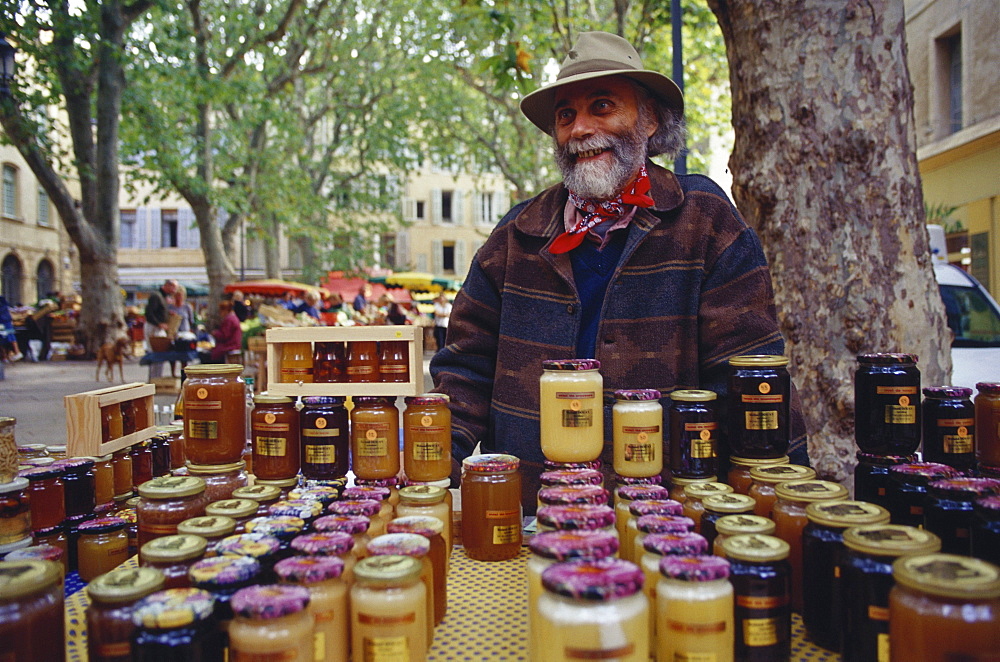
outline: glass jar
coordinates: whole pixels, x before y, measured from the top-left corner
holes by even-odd
[[[890,483],[889,468],[901,464],[917,462],[917,455],[895,455],[881,456],[859,452],[855,455],[858,461],[854,471],[854,499],[876,504],[886,508],[890,507],[888,494]]]
[[[287,499],[273,504],[268,508],[268,516],[289,516],[298,517],[304,520],[307,526],[314,520],[322,514],[324,509],[322,503],[316,501],[300,499]]]
[[[932,482],[928,486],[926,508],[924,514],[924,528],[941,538],[941,551],[945,553],[967,555],[971,553],[970,539],[973,516],[973,502],[978,498],[1000,494],[1000,479],[957,477]]]
[[[94,579],[86,587],[90,603],[86,610],[87,640],[88,657],[93,662],[132,662],[132,647],[131,640],[136,628],[132,618],[135,604],[141,599],[163,588],[164,582],[162,574],[154,568],[125,568],[111,571]]]
[[[613,466],[616,473],[622,476],[643,477],[661,474],[663,467],[663,408],[659,401],[660,391],[652,389],[615,390],[615,403],[612,410],[613,426]]]
[[[689,390],[683,389],[671,392],[670,397],[672,402],[669,415],[670,435],[670,472],[672,477],[687,478],[702,478],[718,475],[718,442],[719,428],[715,403],[717,393],[707,390]]]
[[[683,516],[683,505],[671,499],[653,499],[651,500],[632,500],[628,506],[628,520],[625,528],[626,534],[621,546],[624,551],[619,555],[623,558],[638,563],[641,556],[641,549],[633,553],[636,548],[635,541],[639,534],[637,522],[640,517],[647,515],[660,515]]]
[[[924,399],[922,403],[923,445],[922,447],[924,461],[946,464],[966,473],[976,467],[975,439],[975,408],[970,398],[972,392],[972,388],[947,386],[937,386],[923,388]]]
[[[657,589],[660,576],[660,563],[666,556],[703,556],[708,548],[705,538],[696,533],[652,533],[644,537],[641,553],[637,561],[644,574],[644,590],[650,603],[650,622],[648,627],[650,646],[655,648],[656,638],[656,611]]]
[[[973,506],[973,516],[970,539],[971,555],[994,564],[1000,566],[1000,495],[977,498]]]
[[[21,477],[26,481],[29,507],[31,527],[36,530],[49,528],[60,525],[66,517],[64,488],[62,482],[63,470],[56,465],[46,467],[38,467],[22,472]],[[0,494],[3,494],[4,486],[0,485]],[[0,545],[4,539],[0,536]]]
[[[843,535],[844,554],[841,566],[841,586],[842,608],[840,622],[841,649],[844,662],[879,659],[889,647],[889,593],[893,586],[892,564],[898,557],[935,553],[940,547],[940,540],[932,533],[911,527],[888,524],[876,524],[847,528]]]
[[[138,545],[140,549],[148,542],[158,537],[176,534],[177,524],[189,518],[204,515],[208,500],[205,495],[205,481],[200,478],[191,476],[156,478],[143,484],[139,489],[140,500],[136,508],[138,523]]]
[[[142,546],[139,551],[139,562],[141,566],[157,568],[163,575],[165,588],[186,588],[191,586],[189,571],[193,564],[202,559],[207,550],[207,540],[196,535],[177,534],[157,538]]]
[[[123,418],[119,403],[100,406],[102,426],[102,442],[107,443],[116,440],[124,436]]]
[[[791,650],[791,569],[788,563],[789,548],[787,543],[772,535],[744,534],[727,537],[722,544],[723,551],[730,564],[730,578],[734,591],[735,658],[741,660],[789,660]]]
[[[162,590],[147,596],[137,603],[133,615],[133,621],[137,628],[133,641],[133,661],[138,662],[160,662],[164,660],[224,660],[224,636],[213,617],[214,599],[208,592],[193,588],[176,588]]]
[[[1000,467],[1000,382],[980,382],[975,385],[978,391],[974,401],[977,436],[976,437],[976,456],[979,464],[992,467]]]
[[[889,608],[890,617],[889,632],[894,658],[904,660],[984,660],[996,656],[997,634],[1000,630],[1000,571],[996,566],[977,560],[955,555],[935,554],[923,556],[908,556],[893,562],[893,574],[896,584],[890,593]]]
[[[719,662],[733,659],[734,637],[734,592],[729,580],[729,563],[725,559],[711,556],[673,556],[664,558],[660,564],[661,577],[656,587],[656,648],[656,660],[673,660],[713,659]]]
[[[617,539],[618,535],[615,525],[615,516],[614,509],[606,505],[571,505],[567,506],[549,506],[538,509],[536,515],[538,532],[559,531],[604,531],[613,532]]]
[[[445,500],[447,489],[430,485],[402,487],[399,491],[400,502],[396,509],[396,517],[421,516],[429,516],[437,518],[442,524],[442,536],[446,545],[447,554],[449,558],[453,545],[452,520],[452,512]]]
[[[356,476],[367,479],[388,478],[397,475],[400,470],[399,445],[399,413],[392,397],[374,396],[360,396],[353,399],[354,407],[350,413],[351,433],[351,456],[352,468]]]
[[[930,482],[959,476],[960,472],[946,465],[935,463],[916,462],[896,465],[889,468],[890,484],[888,496],[888,505],[893,523],[910,526],[920,527],[924,526],[924,517],[927,498],[927,486]]]
[[[245,533],[260,534],[275,538],[280,542],[279,555],[284,557],[291,553],[291,541],[301,534],[306,528],[305,520],[299,517],[274,515],[257,517],[245,522]]]
[[[187,376],[183,385],[185,438],[185,452],[189,462],[198,465],[214,465],[235,463],[242,459],[247,437],[246,422],[246,386],[242,377],[243,366],[235,364],[189,365],[185,370]]]
[[[138,487],[149,480],[153,478],[153,470],[152,453],[149,440],[143,440],[135,444],[130,448],[129,455],[131,459],[132,475],[132,484]]]
[[[324,660],[328,662],[349,662],[349,622],[348,587],[343,577],[345,564],[341,559],[334,557],[292,557],[278,562],[275,567],[276,573],[282,582],[305,587],[309,592],[309,611],[315,621],[314,640],[315,660]]]
[[[302,475],[307,479],[331,479],[346,476],[350,468],[350,449],[348,416],[343,397],[335,396],[309,396],[302,399],[303,408],[300,413]]]
[[[521,477],[518,471],[519,459],[513,455],[495,454],[483,454],[466,458],[463,462],[463,472],[461,482],[463,542],[466,555],[475,560],[490,561],[514,558],[519,554],[522,541]]]
[[[249,477],[246,471],[246,462],[241,460],[233,463],[213,465],[198,465],[190,463],[186,464],[190,476],[201,478],[205,484],[205,496],[209,502],[230,499],[234,491],[239,488],[248,486]]]
[[[388,489],[388,495],[385,499],[393,509],[399,504],[399,484],[398,477],[394,476],[393,477],[381,479],[368,479],[355,477],[354,482],[354,487],[361,487],[366,488],[371,487]],[[339,490],[341,494],[347,489],[352,489],[346,487],[346,480],[344,485],[340,486]],[[426,481],[428,484],[437,481]],[[450,477],[446,482],[450,485]],[[409,484],[416,481],[408,481]]]
[[[232,493],[233,498],[246,499],[257,502],[258,506],[257,515],[265,515],[269,506],[282,498],[282,492],[280,488],[274,485],[260,484],[258,480],[254,485],[238,488]]]
[[[169,475],[171,467],[171,454],[169,442],[169,435],[162,433],[158,433],[151,438],[149,448],[151,459],[151,468],[153,477]]]
[[[314,658],[314,620],[307,608],[310,601],[310,591],[303,587],[288,585],[248,586],[236,592],[231,601],[235,618],[228,628],[230,656],[236,661],[246,658],[257,659],[261,657],[289,662],[312,662]]]
[[[257,516],[258,507],[258,503],[252,500],[233,498],[214,501],[206,506],[205,512],[206,516],[231,518],[234,521],[236,533],[243,533],[245,528],[245,523],[251,519]]]
[[[542,487],[561,486],[573,486],[592,485],[603,486],[604,479],[603,474],[599,471],[587,469],[571,469],[567,470],[546,471],[540,474],[539,481]]]
[[[298,500],[303,499],[307,500],[318,501],[325,507],[339,498],[341,493],[341,489],[331,486],[320,485],[299,487],[289,492],[288,497],[289,500]]]
[[[4,656],[9,660],[24,661],[64,660],[66,651],[63,575],[61,566],[56,562],[39,560],[0,561],[0,641],[4,642]]]
[[[667,488],[661,485],[629,485],[618,487],[616,491],[617,501],[615,507],[615,525],[621,542],[628,542],[628,525],[632,518],[630,507],[635,501],[660,500],[667,500],[670,492]]]
[[[81,523],[78,527],[77,553],[79,577],[85,582],[90,582],[96,577],[116,568],[128,559],[128,540],[125,520],[115,517],[101,517]]]
[[[664,515],[651,514],[638,517],[635,521],[638,533],[633,542],[633,548],[626,559],[638,563],[644,551],[644,541],[648,534],[661,534],[666,533],[680,535],[693,532],[693,521],[689,518],[684,516]],[[623,555],[620,549],[619,556]],[[706,550],[708,545],[706,540]]]
[[[136,432],[135,412],[132,399],[119,403],[120,414],[122,419],[123,436],[131,435]]]
[[[568,360],[547,360],[542,362],[543,372],[540,378],[540,395],[539,406],[541,451],[547,459],[554,462],[586,462],[599,458],[604,446],[603,399],[603,379],[599,371],[601,363],[594,359],[572,359]]]
[[[442,394],[429,393],[418,396],[409,396],[405,398],[406,406],[403,415],[404,470],[407,478],[419,481],[434,481],[448,478],[451,471],[451,413],[448,407],[449,397]]]
[[[376,341],[352,341],[347,343],[347,369],[348,381],[352,383],[370,383],[379,381],[379,356],[378,345]]]
[[[351,549],[351,553],[355,560],[367,557],[367,545],[370,538],[368,534],[371,520],[367,517],[359,515],[335,515],[331,514],[319,518],[313,522],[313,530],[320,533],[333,532],[349,533],[353,537],[354,543]]]
[[[543,593],[539,600],[538,641],[541,649],[536,659],[553,660],[578,659],[614,659],[624,661],[646,662],[649,657],[649,602],[642,590],[644,577],[637,565],[618,559],[607,558],[599,560],[578,560],[555,564],[542,571]]]
[[[251,439],[254,473],[258,478],[277,480],[292,478],[298,474],[300,467],[300,446],[299,413],[295,408],[293,399],[289,397],[261,394],[254,396],[254,408],[251,415]]]
[[[15,437],[16,418],[8,416],[0,416],[0,483],[7,483],[17,477],[18,467],[23,461],[30,458],[22,457],[18,450]]]
[[[112,454],[112,463],[114,484],[115,498],[116,501],[123,500],[131,497],[134,490],[134,486],[132,480],[132,474],[131,457],[127,449],[116,451]]]
[[[858,501],[841,501],[837,502],[817,502],[806,507],[806,514],[809,521],[802,534],[802,550],[804,575],[802,619],[811,640],[824,648],[834,651],[840,651],[840,639],[842,602],[840,580],[844,552],[843,539],[844,530],[850,527],[872,524],[887,524],[889,520],[889,511],[874,504]]]
[[[752,484],[750,473],[753,467],[758,467],[788,464],[790,460],[788,455],[773,459],[765,459],[743,458],[736,456],[729,456],[730,467],[727,473],[726,483],[733,487],[735,493],[748,494]]]
[[[157,431],[167,435],[170,452],[170,469],[176,469],[183,467],[187,461],[185,443],[183,435],[184,425],[166,425],[157,427]]]
[[[291,540],[290,549],[293,554],[301,556],[335,556],[346,560],[350,555],[354,544],[354,540],[351,534],[341,531],[328,531],[326,532],[302,533]]]
[[[235,520],[226,516],[207,515],[188,519],[178,524],[178,535],[195,535],[204,538],[207,543],[206,556],[214,556],[214,543],[235,533],[237,525]]]
[[[443,525],[437,517],[418,515],[414,516],[398,517],[390,521],[387,526],[387,534],[415,534],[424,537],[430,545],[427,557],[432,565],[433,587],[433,622],[435,626],[441,623],[445,619],[447,608],[447,574],[448,570],[447,547],[442,535]]]
[[[311,343],[307,342],[286,342],[281,344],[279,379],[280,383],[314,383],[314,374],[313,351]]]
[[[429,616],[426,610],[426,588],[420,580],[421,564],[417,559],[402,555],[371,556],[359,561],[355,567],[355,581],[350,590],[351,649],[356,652],[370,650],[386,650],[412,662],[424,661],[429,644],[427,637]]]
[[[275,487],[280,490],[280,495],[279,500],[283,500],[288,498],[287,495],[298,486],[299,482],[298,478],[290,478],[292,479],[278,480],[265,480],[261,479],[255,481],[255,486],[264,486]]]
[[[153,399],[151,395],[131,400],[133,415],[135,421],[136,431],[142,431],[151,426],[150,420],[151,420],[152,403]]]
[[[315,342],[313,357],[313,378],[315,383],[341,383],[347,381],[347,350],[344,342]]]
[[[25,539],[19,544],[27,544],[29,545],[11,551],[7,551],[3,557],[4,561],[42,560],[56,562],[62,567],[65,575],[67,563],[66,554],[62,547],[46,544],[37,544],[31,545],[31,539]],[[13,547],[15,545],[6,545],[5,548]]]
[[[747,495],[754,499],[756,503],[753,513],[765,517],[770,517],[773,506],[776,501],[775,486],[783,482],[794,480],[810,480],[816,478],[816,473],[814,469],[800,465],[786,464],[750,468],[750,475],[752,483]]]
[[[34,533],[34,540],[36,545],[46,545],[55,547],[59,549],[63,552],[63,558],[62,565],[67,573],[69,570],[69,545],[64,524],[47,529],[36,530]],[[31,538],[25,539],[30,543]]]
[[[727,515],[719,518],[715,523],[716,536],[711,549],[711,553],[717,556],[724,556],[722,544],[726,538],[736,535],[753,534],[770,536],[774,534],[775,526],[774,521],[757,515],[745,514]]]
[[[26,539],[30,540],[32,533],[31,509],[29,491],[29,482],[27,478],[19,477],[6,484],[0,484],[0,545],[9,545]]]
[[[791,570],[791,585],[792,609],[801,614],[803,601],[802,531],[808,523],[806,508],[810,503],[843,501],[847,499],[849,493],[845,487],[832,481],[812,480],[800,480],[780,483],[775,488],[777,500],[773,508],[771,517],[776,523],[775,536],[785,541],[790,547],[788,559]]]
[[[687,501],[685,490],[688,485],[700,484],[718,482],[716,476],[709,476],[709,477],[693,479],[675,478],[671,478],[668,497],[677,501],[683,504]]]
[[[114,509],[115,488],[114,483],[114,471],[111,453],[103,456],[93,458],[94,464],[92,471],[94,476],[95,492],[95,513],[107,513]]]
[[[713,547],[715,538],[717,534],[716,527],[716,522],[723,516],[743,513],[748,514],[753,512],[756,504],[751,496],[731,493],[706,496],[702,501],[704,511],[701,518],[700,534],[707,539],[709,548]]]
[[[762,355],[735,356],[729,360],[730,370],[728,385],[729,449],[731,453],[740,457],[755,458],[779,458],[787,454],[789,443],[789,402],[791,383],[787,369],[788,359],[782,356]]]
[[[96,497],[94,475],[92,471],[94,460],[90,458],[74,458],[58,461],[54,466],[61,467],[64,472],[62,480],[64,489],[66,518],[72,518],[86,515],[91,516],[96,506]]]
[[[379,362],[378,371],[379,377],[378,381],[386,383],[405,383],[410,381],[409,368],[409,354],[407,341],[380,341],[379,346]]]
[[[733,488],[725,483],[713,481],[700,481],[684,484],[683,514],[693,520],[695,532],[700,532],[702,516],[704,512],[704,507],[702,500],[708,496],[732,493]]]
[[[266,534],[258,527],[248,533],[233,535],[219,541],[216,545],[216,555],[221,556],[244,556],[256,560],[261,566],[261,578],[259,583],[266,583],[273,580],[273,566],[281,558],[282,546],[281,540],[275,536]]]
[[[858,447],[862,452],[878,455],[908,455],[917,451],[921,438],[920,370],[916,367],[917,357],[911,354],[883,353],[870,353],[857,355],[858,366],[855,373],[855,437]]]
[[[409,556],[420,561],[422,565],[420,579],[425,588],[425,606],[428,647],[433,638],[435,609],[435,585],[434,568],[429,556],[430,548],[430,542],[422,536],[414,534],[399,533],[387,534],[372,539],[369,543],[368,550],[372,557],[398,555]]]

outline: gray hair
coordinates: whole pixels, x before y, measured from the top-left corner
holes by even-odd
[[[648,88],[632,80],[638,97],[639,113],[639,123],[645,123],[655,118],[658,126],[656,132],[647,140],[647,157],[664,155],[670,160],[676,158],[684,148],[687,131],[683,115],[660,101]]]

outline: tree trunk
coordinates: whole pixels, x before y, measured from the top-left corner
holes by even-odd
[[[267,222],[268,228],[268,236],[264,238],[265,258],[265,268],[266,278],[282,279],[280,253],[280,223],[274,215],[271,215]]]
[[[733,191],[737,205],[760,236],[773,272],[776,300],[793,378],[801,394],[809,432],[809,455],[820,474],[842,480],[850,476],[855,462],[853,377],[859,352],[902,352],[918,354],[924,385],[947,383],[950,370],[949,333],[931,263],[915,150],[912,92],[907,70],[902,0],[708,0],[724,34],[730,66],[736,146],[729,165],[734,175]]]
[[[226,285],[235,281],[235,271],[232,262],[223,247],[222,233],[216,219],[216,208],[203,197],[195,196],[188,191],[182,191],[182,194],[192,207],[199,231],[209,284],[209,300],[208,313],[209,325],[213,326],[219,322],[218,303],[222,299]]]

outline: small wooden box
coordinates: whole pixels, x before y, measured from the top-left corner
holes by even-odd
[[[77,394],[64,396],[64,405],[66,409],[67,433],[67,457],[102,456],[132,445],[154,436],[156,428],[152,425],[128,435],[106,442],[102,441],[101,407],[133,400],[142,400],[146,408],[146,420],[150,422],[154,421],[153,408],[153,396],[156,390],[154,385],[137,382]]]
[[[423,365],[423,328],[416,326],[386,326],[323,327],[283,327],[269,329],[266,334],[267,348],[267,389],[269,394],[292,396],[399,396],[418,395],[424,392]],[[281,344],[289,342],[349,342],[353,341],[406,341],[408,346],[409,370],[409,382],[381,383],[280,383]]]

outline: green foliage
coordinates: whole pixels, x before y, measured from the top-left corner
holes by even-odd
[[[942,226],[946,234],[965,231],[964,223],[959,219],[952,219],[951,216],[960,208],[957,206],[951,206],[944,203],[937,203],[930,206],[925,200],[924,205],[926,220],[927,224],[937,224]]]

